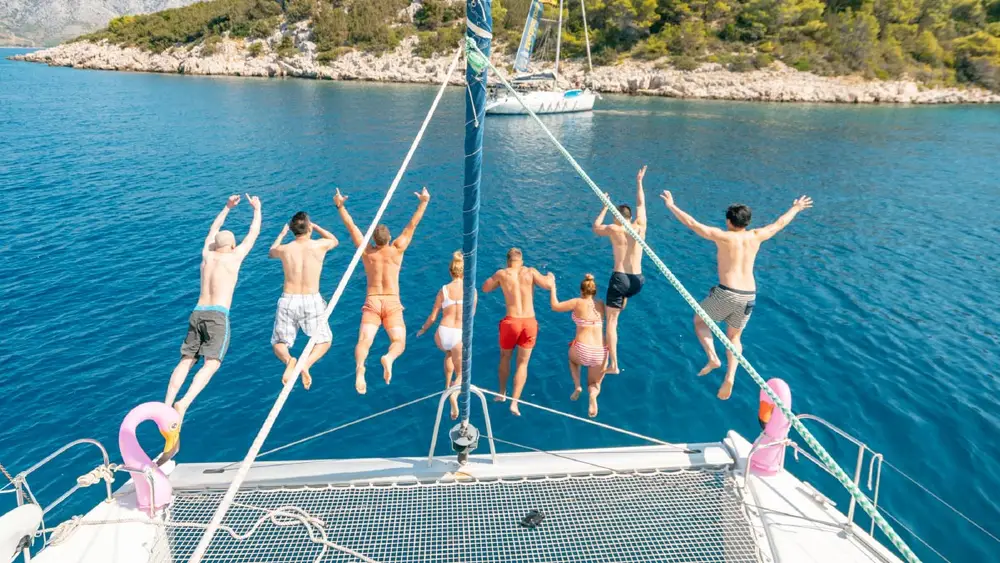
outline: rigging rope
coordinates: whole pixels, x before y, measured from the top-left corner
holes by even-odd
[[[302,352],[291,375],[286,382],[250,448],[192,556],[188,563],[200,563],[205,555],[212,538],[246,477],[255,459],[298,378],[304,366],[303,360],[309,357],[315,344],[312,336]],[[323,322],[327,321],[338,303],[372,236],[376,227],[394,194],[434,114],[464,49],[460,47],[456,53],[426,116],[363,239],[341,279],[324,313]]]
[[[871,517],[909,563],[919,563],[919,559],[872,503],[826,450],[767,384],[763,378],[708,315],[687,289],[632,227],[630,223],[618,210],[611,200],[589,176],[534,112],[491,61],[480,52],[474,42],[468,41],[466,49],[481,57],[505,87],[518,101],[541,128],[568,162],[636,242],[673,287],[704,322],[757,384],[783,413],[803,439],[815,452],[820,459],[863,509]]]

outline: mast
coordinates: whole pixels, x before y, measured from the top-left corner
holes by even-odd
[[[472,376],[472,353],[474,318],[473,311],[477,282],[477,256],[483,135],[486,100],[487,69],[483,67],[477,72],[467,57],[466,80],[469,95],[465,96],[464,178],[463,234],[464,277],[463,281],[462,374],[460,405],[461,431],[474,430],[469,423],[470,407],[470,388]],[[490,57],[492,30],[491,0],[466,0],[467,28],[466,36],[475,43],[485,56]]]
[[[563,18],[563,0],[559,0],[558,28],[556,50],[554,70],[554,77],[553,90],[558,90],[558,85],[559,68],[561,49],[561,41]]]
[[[590,45],[589,44],[589,35],[587,19],[585,5],[585,0],[581,0],[581,4],[582,18],[584,27],[585,35],[585,42],[587,55],[588,65],[588,72],[591,73],[593,72],[592,66]]]

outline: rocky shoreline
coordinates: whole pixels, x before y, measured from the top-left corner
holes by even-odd
[[[85,69],[253,77],[293,77],[319,79],[409,83],[439,83],[452,58],[452,54],[442,54],[426,59],[413,54],[416,38],[410,37],[394,50],[380,55],[350,51],[329,62],[319,63],[307,25],[300,24],[264,40],[250,41],[225,39],[215,45],[174,48],[159,54],[105,43],[77,42],[11,57],[16,60]],[[778,62],[766,69],[744,72],[729,71],[716,64],[706,64],[697,70],[685,71],[659,67],[656,62],[627,61],[617,65],[596,67],[589,78],[589,85],[598,92],[700,99],[782,102],[927,104],[958,103],[1000,103],[1000,94],[977,88],[925,88],[912,81],[867,81],[857,77],[824,77],[790,68]],[[584,65],[566,61],[561,67],[561,76],[569,85],[584,83]],[[285,33],[294,36],[297,55],[289,57],[280,57],[273,49]],[[494,54],[494,64],[509,71],[511,62],[507,56]],[[463,74],[457,71],[450,82],[457,85],[465,83]]]

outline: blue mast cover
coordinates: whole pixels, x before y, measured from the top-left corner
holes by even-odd
[[[480,73],[469,63],[467,57],[466,80],[468,91],[466,98],[464,153],[463,250],[464,261],[463,300],[463,326],[462,389],[460,401],[461,422],[468,422],[470,413],[469,404],[472,373],[472,344],[474,324],[473,307],[477,283],[477,253],[479,225],[480,192],[484,122],[486,101],[487,68],[482,68]],[[466,0],[467,36],[487,58],[491,55],[492,23],[491,0]]]

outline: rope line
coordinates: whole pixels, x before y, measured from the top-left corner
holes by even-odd
[[[527,105],[521,96],[510,84],[505,77],[479,49],[474,42],[468,41],[467,48],[476,52],[485,62],[505,87],[518,101],[541,128],[568,162],[637,243],[667,280],[702,320],[758,385],[782,412],[805,441],[862,508],[877,524],[891,542],[909,563],[919,563],[919,559],[860,489],[811,433],[768,385],[764,379],[741,353],[737,351],[721,329],[707,314],[687,289],[644,240],[639,235],[610,199],[589,176],[534,112]]]
[[[252,465],[299,376],[305,364],[302,360],[308,358],[315,344],[314,338],[310,337],[291,375],[283,387],[271,410],[258,433],[205,532],[192,555],[189,563],[200,563],[203,558],[214,535]],[[454,72],[463,51],[461,47],[456,52],[448,70],[425,118],[378,210],[339,283],[324,313],[323,322],[327,321],[338,303],[372,236],[376,227],[389,204],[433,116]]]

